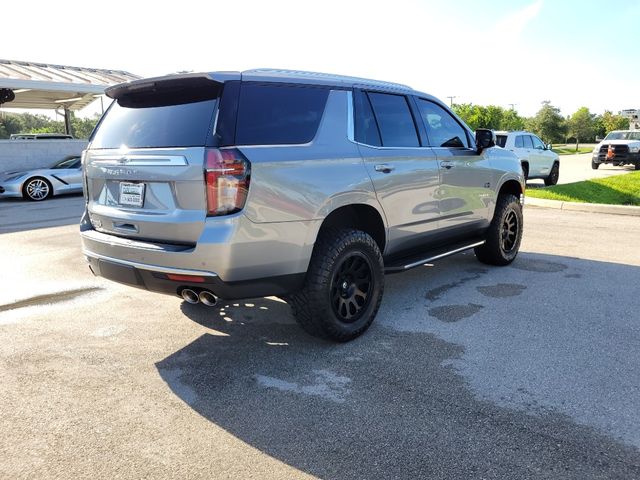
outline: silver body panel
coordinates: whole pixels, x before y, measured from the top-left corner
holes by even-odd
[[[378,212],[384,224],[386,239],[385,256],[419,244],[423,238],[448,226],[490,223],[500,185],[513,179],[523,184],[519,163],[514,155],[499,148],[487,149],[480,156],[471,151],[454,155],[448,149],[416,148],[404,149],[367,147],[353,141],[353,109],[351,92],[341,88],[331,89],[316,136],[304,145],[235,146],[251,163],[251,181],[245,208],[236,214],[207,218],[204,179],[204,146],[176,149],[92,150],[90,145],[85,158],[88,192],[88,204],[82,227],[83,249],[88,256],[116,259],[143,267],[205,272],[229,283],[306,272],[322,222],[333,211],[344,206],[367,205]],[[268,71],[243,72],[242,79],[328,84],[340,87],[376,83],[361,79],[289,76]],[[145,182],[147,190],[144,206],[140,209],[118,205],[117,186],[123,181]],[[378,82],[374,88],[416,94],[407,86]],[[455,167],[444,172],[440,165],[443,160],[452,161]],[[390,173],[381,172],[376,166],[385,163],[394,166]],[[236,78],[233,73],[225,73],[226,78]],[[130,159],[120,163],[119,156]]]

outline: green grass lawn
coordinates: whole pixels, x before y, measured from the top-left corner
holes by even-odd
[[[567,155],[585,153],[589,153],[593,151],[593,147],[579,147],[576,152],[575,146],[572,146],[554,146],[552,151],[560,155]]]
[[[542,188],[528,188],[525,194],[530,197],[571,202],[577,202],[622,205],[633,205],[640,206],[640,170],[627,174],[619,175],[606,178],[590,180]]]

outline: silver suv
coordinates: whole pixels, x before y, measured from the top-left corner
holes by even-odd
[[[83,157],[86,209],[80,226],[84,253],[94,274],[128,285],[180,296],[187,302],[214,306],[218,300],[277,295],[287,299],[299,324],[310,334],[345,342],[363,333],[373,321],[382,299],[385,273],[400,272],[473,247],[480,262],[504,266],[515,259],[522,237],[524,179],[519,160],[512,152],[493,147],[495,137],[490,130],[478,130],[475,134],[439,100],[402,85],[350,77],[293,71],[254,70],[178,75],[136,81],[108,88],[107,94],[115,100],[99,124]]]

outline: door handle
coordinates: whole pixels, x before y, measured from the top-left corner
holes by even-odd
[[[454,165],[452,161],[442,161],[440,164],[440,166],[447,169],[451,169]]]
[[[396,168],[392,166],[387,164],[377,164],[379,165],[375,165],[374,170],[378,172],[387,173],[393,172],[392,171]]]

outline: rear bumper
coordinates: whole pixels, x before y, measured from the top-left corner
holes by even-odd
[[[148,265],[124,261],[85,252],[85,256],[92,272],[97,276],[126,285],[164,294],[179,295],[182,289],[190,288],[196,291],[206,290],[210,291],[220,298],[229,300],[287,294],[301,288],[304,278],[304,274],[295,274],[236,282],[224,282],[214,273],[180,269],[175,269],[152,265]],[[170,280],[167,274],[201,276],[205,281],[192,282]]]
[[[92,226],[86,211],[80,226],[83,252],[94,274],[121,283],[157,292],[175,295],[183,288],[205,289],[224,299],[252,298],[273,295],[282,295],[299,289],[303,283],[313,245],[306,237],[313,225],[303,222],[288,222],[265,224],[255,224],[241,214],[224,218],[208,220],[201,236],[195,246],[159,244],[146,241],[120,237],[96,231]],[[167,279],[167,274],[201,276],[205,281],[194,283]]]

